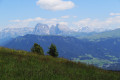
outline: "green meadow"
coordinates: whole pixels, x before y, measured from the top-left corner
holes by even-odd
[[[66,59],[62,58],[56,58],[46,55],[48,56],[39,55],[34,53],[26,52],[27,51],[14,50],[0,47],[0,80],[120,80],[120,72],[111,71],[107,71],[93,66],[78,62],[78,63],[70,61]]]

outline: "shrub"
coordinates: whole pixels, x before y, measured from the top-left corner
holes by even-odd
[[[36,43],[35,43],[33,47],[31,48],[31,52],[41,54],[39,55],[44,55],[44,52],[42,47]]]

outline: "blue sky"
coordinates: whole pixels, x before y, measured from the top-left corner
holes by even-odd
[[[108,28],[119,28],[120,20],[120,0],[0,0],[0,28],[3,28],[10,25],[11,28],[12,24],[13,24],[14,28],[16,24],[17,27],[20,27],[19,24],[26,24],[27,27],[28,25],[29,24],[36,23],[40,22],[48,24],[54,24],[59,23],[79,28],[80,27],[88,26],[92,28],[92,29],[97,27],[98,28],[103,28],[106,26],[107,29],[109,25],[110,27]]]

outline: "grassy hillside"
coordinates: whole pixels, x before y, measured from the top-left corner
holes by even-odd
[[[106,71],[101,69],[95,68],[97,67],[87,65],[85,64],[79,63],[75,63],[62,58],[54,58],[50,56],[41,56],[33,53],[29,53],[24,51],[18,51],[5,48],[0,48],[0,80],[120,80],[120,73],[118,72]]]
[[[22,50],[30,51],[30,48],[34,45],[32,44],[37,43],[42,46],[46,54],[48,50],[48,47],[52,44],[50,43],[54,43],[56,46],[58,50],[60,58],[61,57],[63,57],[68,59],[71,60],[78,61],[76,62],[80,61],[91,64],[93,64],[99,67],[105,68],[109,67],[107,66],[109,65],[120,62],[119,59],[120,61],[120,38],[114,38],[100,39],[100,41],[96,42],[94,42],[82,39],[81,40],[73,37],[55,36],[47,36],[33,35],[29,35],[31,34],[23,36],[22,36],[14,39],[10,41],[10,42],[5,45],[5,47],[11,48],[11,49]]]
[[[92,41],[97,40],[98,40],[102,38],[119,38],[120,36],[120,28],[117,29],[108,31],[106,31],[98,33],[94,33],[90,35],[84,36],[79,36],[78,38],[82,39],[81,38],[83,39],[84,38],[91,40],[94,40]]]

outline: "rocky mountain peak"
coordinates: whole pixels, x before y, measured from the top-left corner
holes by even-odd
[[[38,23],[35,27],[34,31],[33,32],[34,34],[41,35],[48,35],[49,33],[49,26],[45,24]]]

